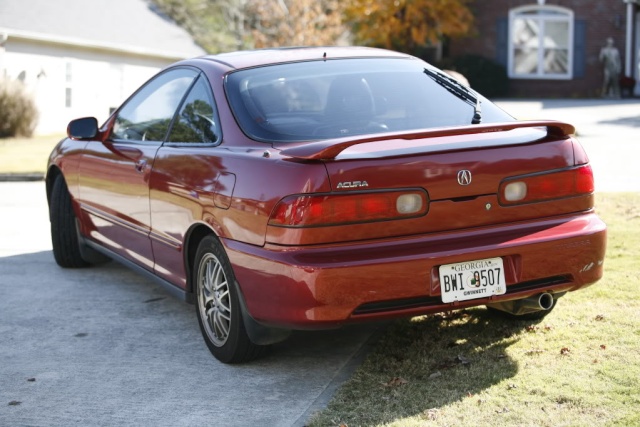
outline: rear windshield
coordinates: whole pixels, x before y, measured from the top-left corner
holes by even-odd
[[[245,134],[256,140],[270,142],[291,142],[343,137],[355,135],[417,130],[428,128],[470,125],[474,115],[474,106],[453,94],[425,73],[425,68],[434,69],[427,64],[415,59],[393,58],[372,58],[368,59],[344,59],[281,64],[237,71],[228,75],[225,83],[228,99],[237,121]],[[481,96],[482,123],[512,121],[512,117]]]

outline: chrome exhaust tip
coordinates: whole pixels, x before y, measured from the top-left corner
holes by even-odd
[[[548,293],[543,293],[538,296],[538,305],[541,310],[549,310],[553,307],[554,303],[554,298],[552,294]]]
[[[556,300],[560,297],[564,295],[564,292],[556,294],[555,295],[548,292],[544,292],[527,298],[487,304],[488,307],[498,310],[503,311],[516,316],[538,312],[543,312],[551,310],[555,305]]]

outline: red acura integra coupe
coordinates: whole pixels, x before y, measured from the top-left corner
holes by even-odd
[[[575,138],[572,125],[555,121],[517,121],[485,98],[418,58],[384,50],[329,47],[261,50],[201,57],[176,63],[149,80],[99,127],[95,118],[80,118],[69,123],[67,136],[51,153],[46,178],[54,257],[61,267],[83,267],[112,257],[157,280],[182,299],[194,303],[205,342],[215,357],[226,363],[246,361],[261,355],[266,346],[282,340],[294,329],[334,328],[347,323],[417,315],[480,305],[514,316],[540,318],[550,311],[562,295],[594,283],[603,275],[607,226],[594,213],[594,181],[587,155]]]

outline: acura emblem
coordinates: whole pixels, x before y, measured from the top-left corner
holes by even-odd
[[[457,180],[459,184],[465,186],[470,184],[472,180],[472,175],[470,171],[468,170],[460,170],[457,175]]]

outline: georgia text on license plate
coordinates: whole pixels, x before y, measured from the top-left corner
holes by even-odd
[[[494,295],[500,295],[506,293],[506,286],[503,262],[502,258],[492,258],[445,265],[440,266],[439,271],[440,284],[443,303],[448,303],[456,301],[461,301],[479,298],[485,298]]]

